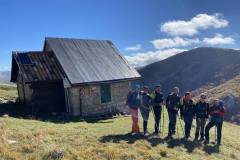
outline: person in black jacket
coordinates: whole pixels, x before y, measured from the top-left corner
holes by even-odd
[[[196,125],[195,140],[196,141],[197,141],[199,137],[199,131],[200,133],[200,137],[201,135],[200,141],[203,141],[204,139],[204,135],[205,137],[204,132],[206,131],[204,131],[207,119],[209,115],[209,105],[206,101],[206,96],[205,94],[201,94],[199,102],[197,103],[195,109],[196,123],[197,127]]]
[[[186,92],[183,98],[182,104],[180,110],[181,116],[185,123],[185,137],[186,141],[190,136],[190,133],[193,119],[195,112],[195,106],[193,100],[192,101],[190,92]]]
[[[149,96],[151,96],[153,109],[154,115],[155,124],[154,126],[155,130],[154,134],[158,135],[160,131],[159,124],[161,118],[162,106],[164,101],[164,97],[161,91],[161,87],[162,86],[158,85],[155,87],[155,91]]]
[[[179,95],[179,89],[178,87],[174,87],[173,90],[173,92],[169,94],[166,100],[166,105],[168,113],[169,120],[168,133],[168,137],[166,138],[171,138],[173,134],[174,135],[175,134],[176,122],[177,115],[180,107],[180,99],[181,99]]]

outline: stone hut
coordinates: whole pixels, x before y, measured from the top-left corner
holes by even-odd
[[[126,104],[126,97],[131,87],[133,81],[141,79],[141,77],[137,71],[131,66],[119,52],[111,41],[107,40],[92,40],[78,39],[56,38],[46,38],[44,44],[43,51],[18,52],[13,52],[12,59],[11,82],[16,82],[20,101],[24,103],[31,108],[34,113],[42,113],[65,112],[75,116],[83,116],[81,117],[103,115],[111,113],[121,113],[128,112]]]

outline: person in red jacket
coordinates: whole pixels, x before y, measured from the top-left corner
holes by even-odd
[[[219,99],[215,99],[214,102],[213,106],[209,108],[209,114],[211,117],[210,121],[207,125],[205,131],[205,144],[208,144],[209,142],[209,131],[212,127],[216,126],[217,128],[217,145],[221,145],[222,128],[223,122],[223,118],[225,111],[225,110],[224,106],[223,101],[219,101]]]

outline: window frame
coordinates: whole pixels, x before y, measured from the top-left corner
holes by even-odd
[[[100,85],[100,102],[101,104],[105,104],[111,102],[112,102],[112,96],[111,83],[103,83],[101,84]],[[106,97],[108,97],[108,99],[104,101],[103,96],[102,92],[103,94],[103,88],[105,91],[106,89],[107,88],[109,92],[107,93],[110,94]]]

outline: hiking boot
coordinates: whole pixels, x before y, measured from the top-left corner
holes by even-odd
[[[221,142],[217,142],[217,146],[220,146],[221,144]]]
[[[204,141],[204,137],[202,137],[201,136],[200,141]]]
[[[188,135],[187,137],[186,135],[183,139],[183,140],[188,141],[189,139]]]
[[[157,137],[156,138],[160,136],[159,133],[154,132],[153,135],[153,137]]]
[[[137,133],[133,132],[132,131],[131,136],[135,136],[136,134]]]
[[[131,136],[134,136],[140,133],[141,132],[131,132]]]
[[[209,140],[205,140],[204,143],[205,144],[209,144]]]
[[[198,141],[198,138],[195,137],[193,141],[196,142]]]
[[[172,137],[172,136],[170,134],[164,139],[167,140],[167,141],[173,138]]]
[[[150,134],[147,132],[146,131],[143,135],[145,136],[143,137],[148,137]]]

